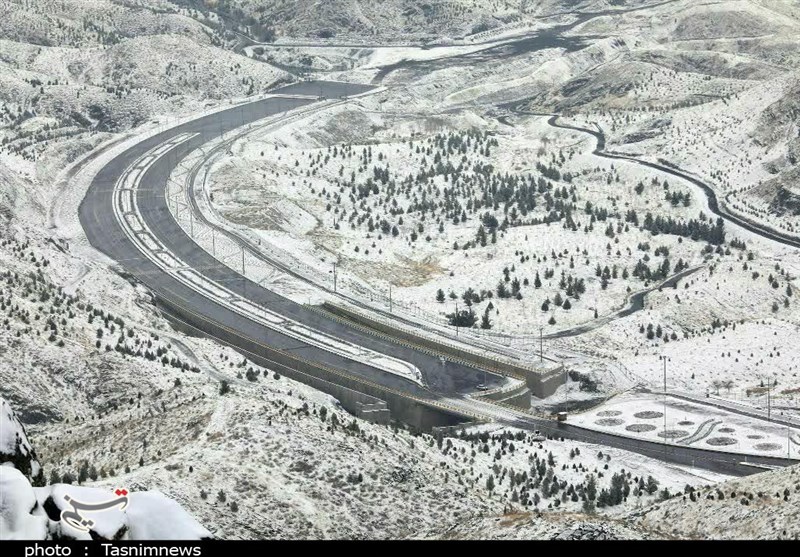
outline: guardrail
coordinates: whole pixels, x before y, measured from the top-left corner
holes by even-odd
[[[418,335],[410,331],[389,325],[355,310],[340,305],[324,302],[321,311],[343,323],[387,340],[419,350],[429,354],[517,379],[539,388],[563,376],[563,369],[543,370],[502,360],[492,355],[473,352],[453,344]]]
[[[347,410],[355,414],[357,410],[355,403],[370,404],[387,401],[394,415],[397,410],[398,399],[440,411],[460,419],[475,420],[485,420],[485,416],[442,402],[431,392],[431,398],[418,396],[386,386],[362,377],[312,361],[267,345],[189,308],[178,300],[174,292],[170,298],[156,292],[158,302],[168,318],[204,336],[211,336],[221,343],[235,349],[260,366],[283,374],[337,398]]]

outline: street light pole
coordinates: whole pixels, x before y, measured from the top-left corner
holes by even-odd
[[[540,333],[540,363],[543,363],[543,327],[541,326],[539,327]]]
[[[666,355],[662,355],[661,357],[663,361],[663,403],[664,425],[663,431],[664,439],[664,447],[665,455],[666,457],[667,449],[668,438],[667,429],[667,403],[666,405],[667,397],[667,359]]]
[[[768,377],[767,388],[767,412],[768,416],[767,417],[768,421],[771,421],[771,381]]]

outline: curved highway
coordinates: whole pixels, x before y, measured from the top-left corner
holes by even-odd
[[[585,324],[545,335],[541,338],[550,340],[551,339],[564,338],[581,335],[601,327],[613,321],[633,314],[643,310],[645,306],[645,300],[647,295],[656,290],[660,290],[667,288],[676,287],[679,281],[688,276],[700,270],[702,266],[684,269],[684,270],[651,287],[640,291],[630,296],[627,304],[621,309],[593,320]]]
[[[450,362],[443,366],[439,358],[409,345],[375,336],[287,299],[251,281],[216,260],[185,233],[169,211],[165,193],[170,174],[184,157],[205,143],[246,124],[327,99],[339,98],[365,93],[371,86],[326,82],[296,84],[273,92],[273,96],[206,115],[143,140],[109,161],[94,178],[79,209],[80,220],[91,244],[118,262],[138,280],[147,285],[176,320],[232,346],[258,362],[259,358],[280,370],[311,369],[325,374],[325,381],[338,381],[372,396],[392,395],[442,410],[462,418],[492,419],[511,425],[594,443],[618,447],[674,462],[686,463],[733,474],[751,473],[758,470],[742,463],[743,455],[672,446],[610,435],[538,418],[520,410],[464,397],[484,382],[488,388],[498,388],[506,381],[501,377],[462,363]],[[415,365],[424,376],[421,384],[320,346],[280,332],[232,308],[238,303],[263,308],[329,336]],[[782,466],[792,462],[782,458],[752,457],[748,460],[770,466]],[[153,255],[181,262],[181,266],[166,269],[153,260]],[[131,233],[130,222],[138,222]]]
[[[420,398],[435,400],[442,396],[459,395],[474,391],[481,382],[492,388],[501,386],[505,380],[501,377],[455,362],[443,365],[438,358],[402,345],[394,344],[351,328],[283,297],[251,281],[220,263],[188,237],[171,215],[166,204],[165,187],[171,173],[181,159],[208,141],[249,123],[317,102],[320,98],[333,99],[367,92],[372,86],[331,82],[299,83],[277,90],[273,94],[310,96],[276,96],[234,107],[182,124],[136,144],[108,163],[95,177],[79,209],[80,220],[90,242],[96,248],[120,263],[128,272],[150,288],[159,300],[208,322],[238,333],[247,339],[308,361],[317,362],[383,388],[405,392]],[[220,284],[240,298],[277,312],[312,329],[415,365],[423,374],[424,386],[275,331],[209,299],[154,264],[126,234],[114,211],[114,191],[118,182],[139,159],[155,157],[138,178],[135,207],[148,228],[165,250],[174,255],[210,282]],[[160,156],[147,155],[155,150],[162,149]],[[240,344],[236,339],[223,339],[230,344]]]
[[[592,154],[609,159],[625,160],[664,172],[689,182],[701,189],[707,197],[709,209],[713,214],[742,228],[769,240],[800,249],[800,238],[777,231],[764,225],[759,224],[729,212],[726,208],[719,203],[716,193],[708,184],[675,167],[639,159],[626,155],[613,153],[605,151],[605,136],[601,129],[593,129],[559,123],[559,115],[552,115],[548,120],[548,124],[553,127],[562,129],[582,132],[592,135],[596,140],[596,146]]]

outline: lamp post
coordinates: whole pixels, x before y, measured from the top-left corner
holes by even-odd
[[[541,326],[539,327],[540,335],[540,363],[543,363],[543,327]]]
[[[664,441],[664,450],[666,456],[668,439],[667,426],[667,361],[670,359],[665,355],[661,355],[660,358],[663,362],[663,407],[664,427],[663,431]]]

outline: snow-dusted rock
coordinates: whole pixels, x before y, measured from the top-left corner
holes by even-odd
[[[42,468],[28,439],[24,428],[8,402],[0,397],[0,464],[7,463],[18,469],[21,473],[32,480],[34,484],[43,484]]]
[[[28,479],[18,470],[8,463],[0,466],[0,539],[6,540],[21,539],[46,539],[48,531],[48,519],[38,502]]]

